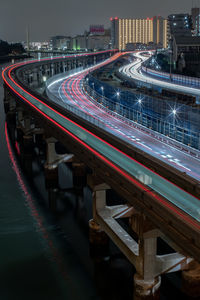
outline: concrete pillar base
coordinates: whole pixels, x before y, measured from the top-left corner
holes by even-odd
[[[194,261],[193,261],[188,265],[188,269],[183,271],[182,274],[182,291],[187,297],[187,299],[200,299],[200,265],[198,262]]]
[[[134,300],[159,300],[160,298],[160,293],[161,277],[159,277],[155,278],[154,282],[152,282],[144,281],[142,277],[138,274],[136,273],[134,276]]]
[[[106,233],[100,229],[100,227],[92,218],[89,222],[89,234],[90,250],[90,254],[92,258],[96,258],[104,256],[108,256],[109,246],[109,239]]]
[[[50,167],[49,165],[45,165],[44,169],[45,175],[45,185],[47,189],[50,188],[57,188],[58,186],[58,169],[57,165],[56,167]]]

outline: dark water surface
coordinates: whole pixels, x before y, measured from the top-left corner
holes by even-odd
[[[0,170],[0,258],[0,299],[6,300],[19,299],[99,299],[92,276],[93,268],[91,262],[86,261],[89,259],[87,240],[74,223],[73,218],[73,207],[66,206],[73,206],[73,195],[71,195],[71,204],[65,206],[61,202],[60,207],[60,214],[56,216],[50,213],[47,206],[47,193],[44,188],[44,179],[38,166],[34,164],[34,177],[31,182],[27,182],[20,168],[18,160],[16,158],[5,129],[5,119],[3,107],[3,93],[2,80],[1,78],[0,91],[0,139],[1,143]],[[65,234],[58,223],[67,219],[63,226],[68,225],[68,230]],[[65,195],[65,201],[69,200]],[[66,212],[69,208],[72,211]],[[36,189],[40,186],[40,190]]]

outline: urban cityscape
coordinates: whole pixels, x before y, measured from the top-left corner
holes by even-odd
[[[127,0],[122,3],[111,0],[107,3],[85,0],[80,3],[65,0],[36,2],[20,0],[18,4],[9,0],[1,4],[0,53],[1,76],[0,93],[1,134],[0,189],[1,193],[0,220],[1,258],[0,262],[1,300],[63,300],[67,299],[80,300],[166,300],[171,299],[200,300],[200,5],[199,1],[168,2],[164,3],[154,0],[133,3]]]

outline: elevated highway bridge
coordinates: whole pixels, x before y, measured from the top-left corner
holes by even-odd
[[[135,279],[136,292],[143,298],[147,289],[152,296],[160,285],[160,275],[164,273],[182,269],[192,260],[200,261],[200,201],[197,187],[198,182],[186,176],[185,180],[180,172],[162,163],[159,171],[159,163],[155,158],[156,172],[150,165],[150,156],[140,151],[135,151],[135,158],[131,153],[133,149],[104,130],[101,122],[86,112],[77,114],[77,108],[70,106],[66,107],[59,103],[48,98],[41,87],[46,79],[58,73],[69,71],[69,62],[76,60],[76,66],[89,66],[87,55],[80,58],[62,57],[22,63],[9,66],[4,70],[2,75],[4,80],[5,96],[4,102],[7,115],[7,126],[21,122],[24,128],[24,139],[26,143],[38,125],[45,134],[48,146],[47,161],[50,173],[55,169],[55,152],[52,148],[53,138],[61,142],[70,152],[64,161],[71,160],[73,156],[90,169],[88,181],[94,192],[93,203],[93,220],[90,224],[92,230],[99,226],[107,233],[114,242],[134,265],[137,272]],[[106,206],[106,190],[112,188],[124,199],[126,204],[110,206]],[[158,237],[161,237],[178,252],[162,256],[157,255],[157,249],[156,242]],[[116,54],[110,58],[112,51],[96,54],[91,54],[91,61],[95,64],[104,58],[103,64],[108,63],[112,60],[117,58],[122,54]],[[136,240],[121,227],[115,219],[127,217],[131,220],[131,227],[137,236]],[[193,194],[184,189],[188,181],[192,186]],[[167,179],[167,167],[172,180]]]

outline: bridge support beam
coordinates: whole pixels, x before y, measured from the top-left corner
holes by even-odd
[[[182,273],[182,289],[183,293],[187,296],[187,299],[200,299],[200,264],[194,260],[187,265],[186,271],[185,269]]]
[[[45,167],[44,165],[45,173],[45,182],[46,188],[57,188],[58,186],[58,164],[54,163],[56,159],[57,155],[55,149],[55,145],[56,139],[51,137],[46,139],[47,146],[46,153],[46,158],[47,156]]]
[[[55,144],[57,141],[55,138],[51,137],[48,138],[46,138],[47,148],[46,153],[47,153],[46,157],[47,157],[45,165],[45,182],[46,188],[50,189],[54,189],[49,192],[49,201],[52,202],[55,200],[52,200],[55,193],[55,191],[58,187],[59,182],[58,173],[58,165],[61,163],[73,162],[73,154],[68,154],[58,155],[56,152],[55,148]]]
[[[153,225],[147,217],[142,213],[138,211],[133,207],[128,204],[117,205],[111,206],[107,206],[106,199],[106,191],[109,187],[105,184],[98,184],[93,189],[93,220],[95,221],[96,231],[100,229],[104,231],[120,249],[127,258],[134,266],[136,270],[136,273],[134,277],[134,300],[150,299],[155,300],[159,299],[161,280],[161,274],[183,270],[185,267],[192,259],[184,256],[176,252],[163,255],[157,255],[157,238],[160,237],[166,241],[172,248],[173,244],[168,240],[166,240],[164,235],[156,228]],[[132,229],[134,238],[115,220],[121,218],[128,218]],[[97,223],[99,227],[96,226]]]
[[[108,256],[109,250],[109,240],[108,236],[99,224],[96,218],[96,204],[99,199],[100,203],[106,203],[106,190],[111,188],[107,185],[103,185],[103,190],[97,192],[95,188],[97,183],[101,182],[95,177],[89,174],[87,177],[87,183],[89,186],[93,191],[92,198],[93,217],[94,218],[89,221],[89,234],[90,250],[90,254],[93,259],[97,259],[98,261],[103,257]]]

